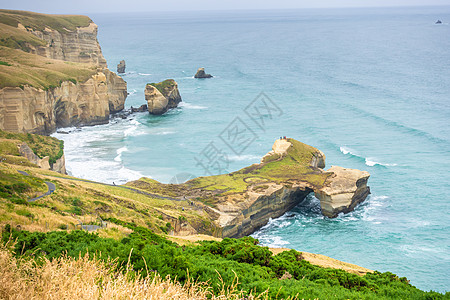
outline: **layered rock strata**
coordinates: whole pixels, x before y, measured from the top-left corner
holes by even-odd
[[[26,43],[22,46],[22,50],[26,50],[32,58],[36,55],[63,61],[87,64],[92,70],[93,75],[89,78],[83,77],[82,82],[74,79],[66,80],[67,76],[60,80],[58,86],[51,85],[44,88],[36,88],[26,84],[0,89],[0,129],[16,132],[26,132],[42,134],[50,134],[60,127],[103,124],[108,122],[110,114],[123,110],[125,100],[127,96],[127,85],[123,79],[107,69],[107,64],[97,39],[98,27],[88,17],[78,16],[60,16],[44,15],[33,13],[23,13],[19,11],[6,11],[8,18],[23,20],[35,25],[26,27],[19,22],[16,31],[23,31],[22,35],[40,39],[42,43]],[[83,24],[90,24],[87,26],[66,28],[64,22],[71,19],[76,20],[84,19]],[[51,20],[44,28],[37,26],[43,20]],[[72,77],[78,78],[75,70]]]
[[[50,25],[41,31],[26,28],[19,23],[18,28],[28,32],[45,41],[48,44],[45,46],[39,46],[27,45],[31,53],[49,58],[68,61],[93,64],[102,68],[107,68],[107,62],[103,55],[97,39],[98,26],[92,22],[86,27],[78,27],[75,31],[66,30],[62,32],[50,28]]]
[[[0,129],[15,132],[26,132],[42,134],[47,134],[53,132],[59,127],[90,125],[94,125],[108,123],[110,114],[122,110],[127,94],[126,83],[114,73],[104,69],[91,77],[90,79],[83,83],[67,81],[61,83],[61,86],[46,90],[38,89],[28,86],[22,87],[7,87],[0,90]]]

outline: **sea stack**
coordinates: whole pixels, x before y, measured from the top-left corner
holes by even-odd
[[[117,66],[117,73],[121,73],[121,74],[125,73],[126,63],[125,65],[125,60],[121,60]]]
[[[211,78],[214,77],[210,74],[205,73],[205,69],[203,68],[199,68],[196,73],[194,77],[195,78]]]
[[[336,217],[340,213],[347,213],[353,211],[357,204],[363,202],[370,193],[370,188],[366,185],[370,175],[367,171],[362,171],[355,169],[350,169],[337,166],[333,166],[325,172],[328,172],[333,174],[327,178],[326,183],[322,188],[315,190],[315,196],[319,199],[323,215],[332,218]]]
[[[175,80],[171,79],[167,79],[159,83],[150,83],[146,85],[145,92],[145,98],[147,102],[148,110],[150,114],[159,115],[163,114],[169,109],[178,107],[178,103],[182,101],[181,97],[178,90],[178,86]]]

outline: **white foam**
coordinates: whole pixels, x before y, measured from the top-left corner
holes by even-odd
[[[135,94],[138,92],[136,91],[138,90],[134,89],[130,92],[129,93],[130,96]]]
[[[365,158],[365,164],[368,166],[373,166],[377,165],[384,166],[397,166],[397,164],[393,163],[395,164],[383,163],[372,160],[374,158]]]
[[[178,106],[181,107],[188,109],[207,109],[207,107],[198,105],[194,105],[186,102],[180,102]]]
[[[228,156],[228,159],[232,161],[259,161],[261,158],[261,156],[255,155],[231,155],[233,156]]]
[[[344,146],[342,146],[341,148],[340,146],[340,151],[345,155],[349,154],[353,156],[358,157],[362,159],[364,159],[366,165],[372,167],[376,165],[384,166],[388,167],[393,166],[397,166],[397,164],[383,163],[376,161],[375,158],[370,157],[366,158],[365,157],[360,155],[354,150],[348,147]]]
[[[344,155],[349,154],[355,155],[356,154],[352,153],[352,149],[351,149],[347,147],[340,147],[340,150]]]
[[[114,159],[115,161],[120,162],[122,161],[121,157],[123,152],[129,151],[127,150],[129,149],[125,146],[123,147],[118,149],[116,152],[118,154]]]
[[[135,120],[123,120],[121,119],[116,122],[112,123],[79,129],[71,128],[66,128],[63,130],[71,133],[67,134],[52,134],[58,138],[64,140],[64,149],[66,161],[66,167],[69,173],[76,177],[97,181],[110,184],[114,183],[121,184],[145,176],[137,171],[126,168],[123,163],[123,153],[130,150],[124,144],[124,137],[131,134],[134,135],[141,133],[136,129],[142,124]]]
[[[155,133],[155,135],[165,135],[177,133],[173,131],[162,131],[160,132]]]
[[[143,73],[138,73],[138,75],[145,76],[149,76],[153,74]]]
[[[270,237],[269,237],[263,241],[264,245],[269,247],[272,248],[281,248],[286,245],[290,244],[290,242],[286,241],[285,241],[279,236],[272,236]]]

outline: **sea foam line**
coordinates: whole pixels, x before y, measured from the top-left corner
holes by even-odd
[[[342,146],[341,148],[340,146],[340,151],[345,155],[350,155],[364,161],[367,166],[371,166],[372,167],[376,165],[382,166],[386,167],[397,166],[397,164],[383,163],[376,161],[375,158],[367,157],[367,158],[358,154],[352,149],[348,147]]]

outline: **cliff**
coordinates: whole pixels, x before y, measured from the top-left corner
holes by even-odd
[[[17,132],[27,132],[43,134],[49,134],[59,127],[103,124],[108,122],[110,114],[123,110],[127,94],[126,82],[108,69],[97,39],[97,26],[86,16],[76,16],[48,15],[27,12],[0,10],[0,80],[0,129]]]
[[[90,125],[109,123],[109,114],[123,109],[126,96],[126,83],[115,74],[105,69],[93,75],[85,82],[79,82],[63,81],[60,86],[45,90],[29,86],[19,87],[7,87],[0,90],[0,129],[16,132],[28,132],[42,134],[48,134],[60,127]]]
[[[23,32],[23,34],[15,33],[8,38],[16,41],[18,45],[11,45],[15,48],[19,48],[27,52],[54,59],[73,62],[93,64],[102,68],[106,68],[107,64],[97,39],[98,26],[87,16],[51,15],[24,11],[0,10],[0,23],[17,29]],[[36,37],[41,41],[37,43],[28,42],[24,37],[30,34]]]
[[[213,234],[219,237],[241,237],[252,233],[267,223],[269,219],[279,217],[303,201],[308,194],[315,192],[321,203],[322,212],[325,216],[336,217],[340,212],[345,213],[354,209],[356,205],[364,200],[370,192],[367,182],[369,174],[363,171],[333,167],[326,171],[322,170],[325,166],[325,156],[320,150],[292,139],[280,139],[275,142],[271,151],[264,156],[259,164],[255,164],[230,174],[196,178],[180,185],[165,185],[154,182],[150,184],[143,179],[138,181],[130,182],[129,185],[142,189],[152,191],[158,190],[162,194],[189,199],[197,206],[201,203],[202,210],[207,213],[215,228]],[[200,228],[194,226],[198,233],[202,233]]]

